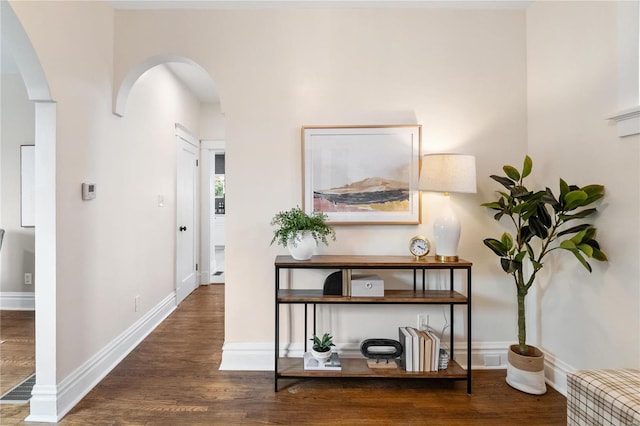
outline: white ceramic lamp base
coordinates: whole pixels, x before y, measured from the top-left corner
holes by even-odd
[[[436,247],[436,260],[444,262],[452,262],[458,260],[457,250],[461,231],[460,223],[451,205],[448,193],[445,197],[444,207],[440,216],[436,220],[434,224],[434,232]]]

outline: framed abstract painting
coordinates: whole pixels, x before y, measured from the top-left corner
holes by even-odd
[[[406,224],[419,224],[421,219],[420,210],[420,193],[417,189],[420,171],[421,151],[421,125],[375,125],[371,126],[302,126],[304,184],[303,204],[305,212],[319,211],[326,214],[329,222],[335,225]]]

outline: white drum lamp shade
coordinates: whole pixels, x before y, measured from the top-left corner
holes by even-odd
[[[460,223],[449,201],[449,193],[455,192],[460,193],[477,193],[475,157],[471,155],[457,154],[431,154],[423,157],[419,185],[419,191],[443,192],[446,198],[444,209],[434,223],[434,234],[436,246],[436,259],[440,261],[458,261],[457,251],[461,230]]]

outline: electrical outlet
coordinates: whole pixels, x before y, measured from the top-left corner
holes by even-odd
[[[27,273],[24,274],[24,284],[27,285],[31,285],[33,284],[32,273],[27,272]]]
[[[429,315],[427,314],[418,314],[417,317],[417,329],[421,330],[425,330],[428,328],[429,324]]]
[[[140,296],[138,295],[134,297],[134,312],[138,312],[139,304],[139,302]]]

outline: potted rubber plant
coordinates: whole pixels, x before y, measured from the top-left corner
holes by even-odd
[[[326,362],[330,358],[331,354],[331,347],[335,346],[333,342],[333,337],[328,333],[324,333],[321,339],[316,334],[310,339],[313,343],[312,350],[312,356],[320,362]]]
[[[499,257],[502,270],[512,277],[516,288],[518,316],[518,344],[511,346],[508,354],[507,383],[515,388],[528,393],[539,394],[546,392],[543,353],[537,348],[526,344],[526,325],[525,302],[529,289],[534,285],[538,272],[543,269],[545,257],[553,251],[569,252],[588,272],[593,271],[588,260],[608,261],[596,238],[596,227],[582,220],[595,214],[597,210],[590,206],[604,196],[604,185],[589,185],[581,187],[567,184],[563,179],[559,179],[559,196],[555,195],[550,188],[532,191],[525,186],[525,179],[532,172],[532,159],[526,155],[521,171],[510,165],[503,166],[504,176],[493,175],[489,176],[506,189],[498,192],[498,200],[481,204],[495,212],[495,221],[507,220],[514,233],[504,232],[500,238],[485,238],[483,243]]]
[[[321,212],[315,211],[309,215],[297,206],[287,211],[281,211],[276,214],[271,221],[271,225],[276,227],[273,237],[271,241],[271,245],[275,242],[283,246],[288,248],[293,258],[297,260],[308,260],[313,254],[317,245],[321,242],[328,246],[328,239],[331,238],[334,242],[336,237],[335,231],[332,226],[326,223],[327,215]]]

